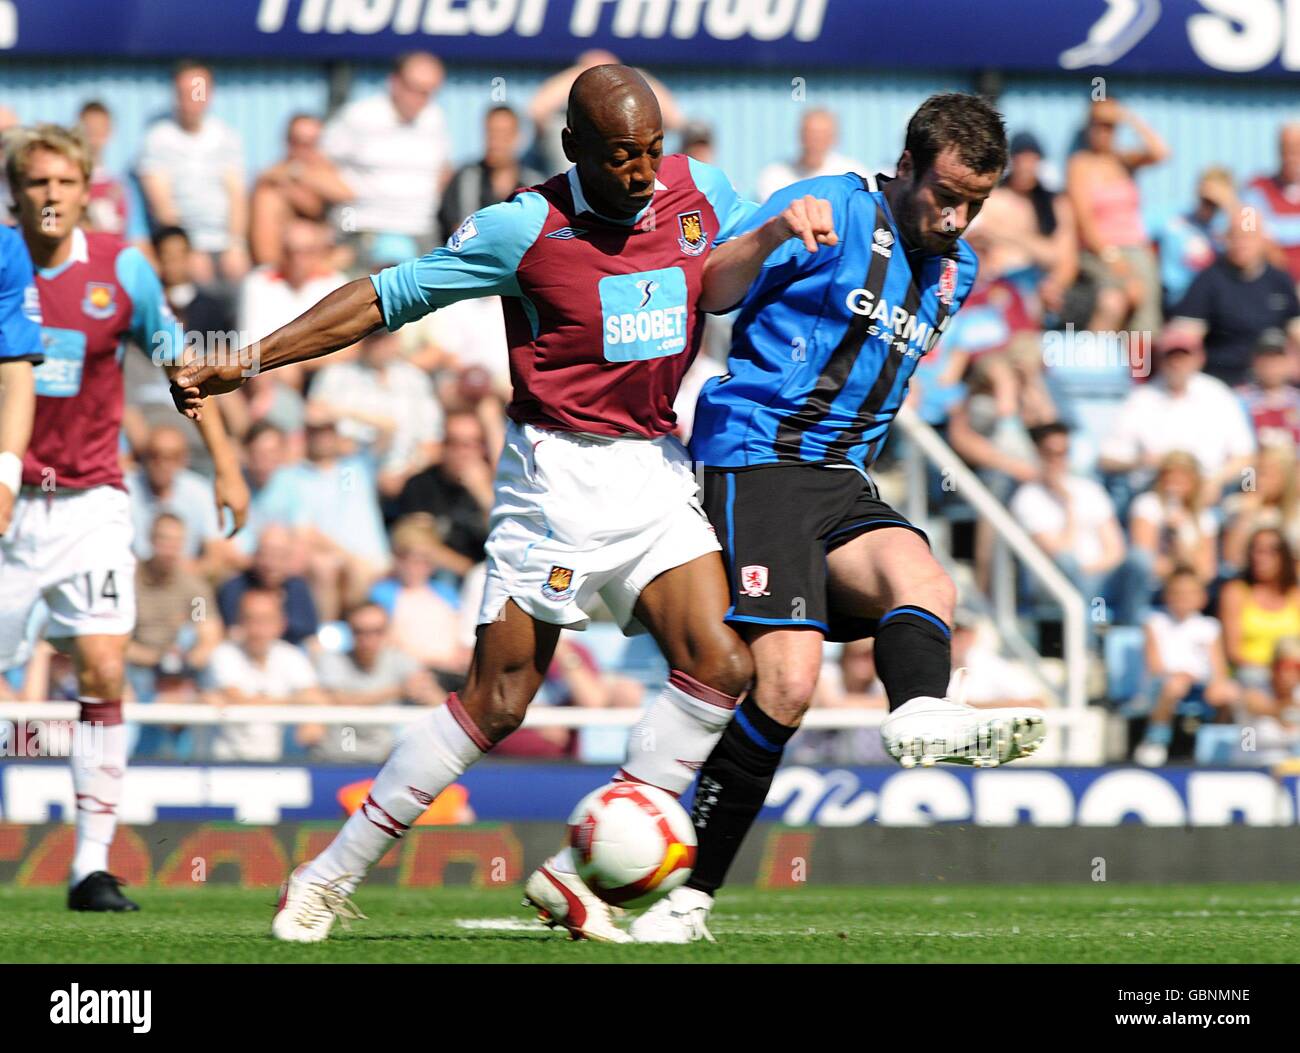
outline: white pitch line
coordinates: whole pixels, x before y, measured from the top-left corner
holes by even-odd
[[[544,928],[537,922],[514,918],[489,918],[467,919],[454,919],[454,923],[457,927],[470,930],[511,931],[542,933]]]

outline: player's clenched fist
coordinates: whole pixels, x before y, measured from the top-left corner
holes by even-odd
[[[788,232],[786,236],[800,238],[810,253],[818,252],[818,245],[834,246],[838,241],[833,222],[832,209],[829,201],[807,195],[792,201],[776,219]]]
[[[207,396],[223,394],[234,390],[242,385],[246,378],[246,369],[240,362],[218,365],[196,361],[182,367],[172,378],[171,393],[175,405],[179,412],[194,420],[200,420],[202,400]]]

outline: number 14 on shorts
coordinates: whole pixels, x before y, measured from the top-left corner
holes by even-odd
[[[92,609],[99,605],[100,601],[110,602],[115,608],[119,606],[120,600],[117,584],[116,569],[110,569],[105,572],[98,574],[92,571],[86,571],[83,576],[88,606]],[[96,585],[100,586],[96,592]]]

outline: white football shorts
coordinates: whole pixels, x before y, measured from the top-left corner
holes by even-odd
[[[685,447],[675,438],[612,438],[551,430],[510,422],[495,481],[495,501],[486,548],[486,584],[477,624],[495,621],[509,598],[535,619],[577,630],[586,628],[597,597],[603,600],[625,633],[642,632],[633,612],[642,589],[661,573],[721,548],[697,498],[698,488]]]
[[[96,634],[127,635],[133,631],[136,613],[135,577],[137,561],[132,551],[133,530],[127,493],[110,486],[99,486],[83,491],[65,490],[48,493],[25,486],[17,496],[10,528],[0,540],[0,670],[25,663],[29,650],[29,622],[41,599],[49,612],[43,635],[50,640]]]

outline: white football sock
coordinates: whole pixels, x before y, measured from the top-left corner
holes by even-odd
[[[725,729],[739,700],[702,684],[685,674],[674,670],[663,690],[630,734],[627,761],[615,778],[648,783],[678,796],[686,790]],[[576,874],[576,868],[571,849],[566,845],[546,861],[545,866],[557,873]]]
[[[680,671],[673,670],[664,689],[630,733],[627,761],[618,776],[652,785],[678,796],[688,788],[729,722],[739,699],[702,684]]]
[[[467,714],[454,692],[444,705],[410,723],[378,775],[366,800],[352,815],[326,850],[308,864],[308,876],[323,882],[336,881],[343,892],[352,893],[371,867],[382,857],[441,792],[484,755],[491,746]]]
[[[120,700],[106,700],[83,696],[79,700],[81,704],[81,718],[74,727],[71,756],[71,764],[76,803],[76,848],[70,874],[70,883],[75,886],[94,871],[108,870],[108,853],[115,831],[127,759],[127,728],[122,721]]]

